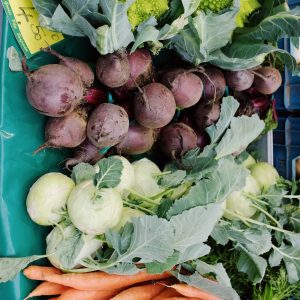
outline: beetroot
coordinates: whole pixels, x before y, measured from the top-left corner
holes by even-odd
[[[121,107],[124,108],[124,109],[128,115],[129,120],[131,120],[135,119],[134,112],[134,110],[133,101],[126,101],[128,102],[124,102],[117,104]]]
[[[272,67],[262,67],[262,68],[255,70],[257,71],[252,71],[255,75],[255,77],[253,87],[259,92],[266,95],[270,95],[274,93],[278,90],[282,83],[282,77],[279,71],[276,69]]]
[[[150,82],[151,82],[153,71],[152,59],[150,54],[148,50],[141,48],[142,49],[138,49],[129,55],[128,58],[130,66],[130,76],[127,82],[125,83],[124,87],[129,90],[132,90],[137,89],[137,85],[141,87]]]
[[[202,149],[209,144],[210,140],[209,137],[205,131],[200,131],[199,130],[195,131],[195,132],[197,136],[197,148],[198,146],[201,150]]]
[[[23,70],[28,78],[26,89],[27,97],[30,104],[42,114],[53,117],[62,117],[71,113],[80,102],[83,97],[84,91],[83,83],[78,75],[67,67],[62,65],[56,64],[46,65],[33,72],[29,72],[28,68],[26,65],[25,59],[23,59]]]
[[[192,149],[197,147],[197,136],[192,128],[182,123],[172,123],[161,130],[160,135],[159,143],[163,153],[170,158],[175,159],[184,154],[188,151]]]
[[[136,122],[134,122],[130,124],[128,133],[127,134],[116,147],[118,153],[128,155],[135,155],[144,153],[150,150],[152,147],[155,141],[156,135],[155,131],[152,129],[146,128]]]
[[[98,104],[104,103],[108,101],[106,92],[102,89],[98,87],[90,87],[92,88],[88,88],[85,93],[84,100],[85,104],[89,104],[95,106],[100,105]]]
[[[134,101],[134,108],[136,119],[139,123],[145,127],[150,128],[160,128],[166,125],[171,121],[175,114],[176,109],[176,105],[174,97],[171,91],[160,83],[152,83],[143,87],[135,98]]]
[[[85,141],[73,150],[73,158],[68,159],[65,164],[66,168],[70,170],[70,167],[74,166],[82,162],[93,164],[100,160],[104,155],[100,153],[98,148],[91,143],[87,138]]]
[[[80,107],[78,108],[69,115],[61,118],[51,118],[47,121],[45,129],[45,138],[46,142],[42,146],[38,148],[35,152],[36,153],[48,147],[57,148],[65,147],[66,148],[74,148],[78,146],[85,140],[86,136],[87,119],[88,117],[86,110]]]
[[[203,94],[202,96],[203,100],[210,100],[214,99],[216,101],[220,100],[223,96],[225,92],[226,88],[226,83],[225,78],[221,70],[214,67],[208,66],[210,67],[206,67],[203,73],[199,73],[199,75],[203,83],[204,89]]]
[[[196,106],[194,113],[194,120],[196,125],[199,130],[202,130],[214,124],[218,121],[220,114],[220,106],[218,103],[210,104],[201,103]]]
[[[97,106],[92,113],[89,119],[87,129],[87,135],[89,139],[96,147],[101,148],[113,146],[119,143],[126,135],[128,131],[129,127],[129,121],[128,116],[125,110],[120,106],[108,103],[104,103]]]
[[[186,70],[182,69],[174,69],[169,71],[164,74],[162,79],[162,83],[170,89],[174,96],[176,103],[179,108],[187,108],[192,106],[196,104],[200,99],[202,95],[203,91],[203,84],[200,78],[196,75]]]
[[[225,74],[226,80],[229,87],[236,91],[242,91],[246,90],[251,87],[254,81],[254,75],[251,71],[247,70],[242,70],[240,71],[226,71]]]
[[[49,53],[55,56],[60,59],[59,63],[69,68],[75,72],[81,79],[83,83],[86,87],[90,87],[93,84],[94,80],[94,75],[93,71],[90,66],[86,63],[76,58],[72,57],[67,57],[63,56],[54,50],[49,47],[42,50]]]
[[[96,64],[96,75],[100,82],[109,87],[114,88],[119,87],[125,84],[128,80],[130,76],[130,66],[129,61],[125,52],[120,51],[115,53],[102,56],[99,57]]]

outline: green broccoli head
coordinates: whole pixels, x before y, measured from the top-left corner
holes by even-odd
[[[206,10],[210,10],[217,13],[218,12],[226,8],[228,8],[232,6],[233,0],[201,0],[200,3],[199,8],[204,11]]]
[[[159,18],[161,16],[168,10],[169,6],[169,0],[136,0],[131,6],[128,11],[128,15],[129,21],[134,29],[137,26],[141,23],[147,20],[149,17],[154,16],[155,18]]]

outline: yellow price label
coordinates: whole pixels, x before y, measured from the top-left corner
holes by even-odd
[[[63,40],[64,36],[60,33],[50,31],[44,28],[39,25],[38,13],[34,7],[31,0],[3,0],[3,6],[7,14],[10,21],[11,26],[18,41],[27,58],[39,52],[41,48],[45,48]]]

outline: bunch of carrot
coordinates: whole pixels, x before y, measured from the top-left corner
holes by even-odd
[[[34,289],[25,299],[40,296],[50,296],[55,297],[48,300],[144,300],[159,300],[163,299],[176,300],[188,299],[197,300],[221,300],[221,299],[204,291],[179,282],[168,272],[161,274],[149,274],[143,271],[135,275],[114,275],[103,272],[94,272],[81,274],[75,273],[63,273],[59,270],[53,267],[31,266],[24,270],[24,274],[28,279],[44,281]]]

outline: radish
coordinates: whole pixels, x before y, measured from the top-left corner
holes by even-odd
[[[203,100],[210,100],[214,99],[216,101],[220,100],[223,96],[225,92],[226,88],[226,83],[225,78],[221,70],[214,67],[208,66],[210,67],[206,67],[204,71],[199,72],[199,75],[203,83],[204,89],[203,94],[202,96]]]
[[[87,129],[87,135],[89,139],[96,147],[101,148],[113,146],[119,143],[126,135],[128,131],[129,127],[129,121],[128,116],[125,110],[121,107],[117,105],[108,103],[104,103],[97,106],[92,113],[89,119]]]
[[[164,154],[170,158],[175,159],[179,156],[181,156],[190,150],[197,147],[197,136],[193,129],[183,123],[172,123],[161,130],[160,134],[159,143],[162,150]]]
[[[96,75],[100,82],[109,87],[114,88],[119,87],[125,84],[128,80],[130,76],[130,66],[129,62],[126,52],[120,51],[115,53],[105,55],[98,58],[96,65]]]
[[[136,118],[139,123],[145,127],[150,128],[160,128],[165,126],[171,121],[175,114],[176,109],[176,105],[174,97],[171,91],[163,85],[159,83],[152,83],[143,87],[135,98],[134,101],[134,109]]]
[[[225,75],[227,83],[229,87],[236,91],[243,91],[249,89],[252,85],[254,81],[254,75],[251,71],[247,70],[242,70],[240,71],[225,71]]]
[[[63,65],[57,64],[52,64],[43,66],[36,71],[30,72],[26,64],[26,60],[23,59],[22,64],[23,70],[28,79],[26,87],[26,92],[29,103],[42,114],[52,117],[62,117],[69,114],[79,105],[84,93],[84,86],[79,76],[69,68]]]
[[[93,84],[94,80],[94,75],[93,71],[90,66],[86,63],[76,58],[72,57],[67,57],[63,56],[59,53],[49,47],[42,50],[55,56],[60,59],[59,63],[69,68],[77,74],[78,74],[81,79],[83,83],[86,87],[90,87]]]
[[[74,166],[82,162],[93,164],[100,160],[104,155],[100,153],[100,149],[95,146],[87,139],[85,141],[73,150],[73,158],[68,159],[65,164],[66,168],[70,170],[70,167]]]
[[[141,48],[142,49],[138,49],[129,55],[128,58],[130,66],[130,76],[128,80],[125,84],[124,87],[129,90],[132,90],[137,89],[137,85],[141,87],[150,82],[151,82],[152,77],[153,73],[153,68],[152,59],[150,54],[148,50]]]
[[[51,118],[47,121],[45,129],[45,136],[46,142],[35,151],[35,154],[42,150],[49,147],[55,148],[59,148],[63,147],[68,148],[74,148],[78,146],[85,140],[86,136],[87,118],[88,118],[86,110],[82,108],[78,108],[67,116],[60,118]]]
[[[276,69],[272,67],[263,67],[255,71],[252,71],[255,75],[253,87],[259,92],[266,95],[270,95],[274,93],[278,90],[282,83],[282,77],[279,71]]]
[[[118,153],[128,155],[135,155],[144,153],[150,150],[154,143],[156,138],[156,134],[154,130],[149,128],[145,128],[145,127],[136,122],[130,124],[128,133],[127,134],[116,147]]]
[[[187,108],[192,106],[196,104],[200,99],[202,95],[203,91],[203,84],[201,80],[198,76],[187,70],[181,69],[174,69],[169,71],[164,74],[162,79],[162,83],[169,88],[172,92],[174,96],[176,103],[179,108]]]

